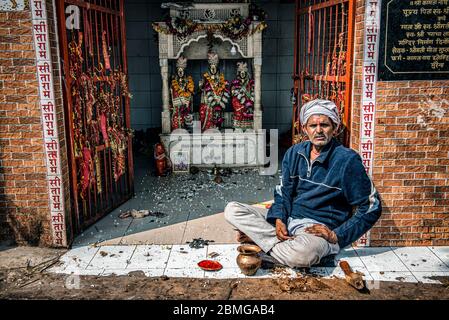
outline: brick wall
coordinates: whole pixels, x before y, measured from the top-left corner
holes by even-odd
[[[392,82],[377,82],[377,98],[373,176],[374,184],[382,196],[383,215],[371,232],[371,246],[382,246],[449,245],[449,239],[449,122],[449,81],[390,81]],[[359,151],[361,90],[362,82],[363,36],[365,1],[358,0],[356,6],[356,28],[354,89],[351,146]]]
[[[12,240],[20,244],[51,245],[50,215],[48,190],[46,176],[46,164],[37,77],[31,17],[31,13],[29,9],[23,11],[13,12],[0,12],[0,240]],[[64,136],[64,126],[62,110],[61,90],[57,66],[54,62],[54,69],[56,105],[59,109],[58,116],[58,128],[61,139],[61,156],[63,163],[63,174],[67,178],[67,165]],[[49,21],[53,61],[57,61],[56,56],[56,44],[53,23]],[[52,16],[54,11],[51,2],[47,2],[48,13]],[[64,179],[66,195],[68,195],[68,179]],[[70,203],[66,197],[66,203]]]

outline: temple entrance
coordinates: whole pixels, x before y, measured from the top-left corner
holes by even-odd
[[[71,190],[72,234],[77,234],[129,199],[133,193],[133,168],[130,123],[129,101],[130,95],[128,87],[124,11],[124,0],[92,1],[57,1],[57,9],[59,28],[59,41],[63,72],[63,82],[64,102]]]
[[[279,181],[276,168],[272,175],[260,175],[257,163],[251,166],[250,156],[238,157],[244,153],[247,144],[251,146],[255,155],[257,150],[252,143],[250,130],[262,128],[261,84],[262,46],[262,21],[250,19],[244,36],[232,39],[211,28],[223,28],[224,22],[230,18],[231,10],[215,12],[227,15],[200,26],[208,29],[195,32],[185,39],[153,29],[155,23],[162,28],[166,27],[163,17],[167,11],[162,3],[141,4],[124,2],[127,32],[126,41],[131,98],[131,122],[133,130],[133,158],[134,196],[114,209],[101,220],[81,230],[72,245],[81,246],[96,243],[121,244],[133,244],[138,243],[181,244],[199,237],[225,243],[235,241],[234,232],[222,233],[227,225],[223,216],[223,210],[229,201],[239,201],[252,204],[261,204],[271,200],[274,188]],[[218,54],[218,70],[229,83],[229,99],[222,111],[224,120],[220,127],[223,139],[214,145],[215,150],[225,150],[222,159],[211,159],[208,164],[188,161],[188,166],[183,165],[183,154],[194,157],[198,156],[189,144],[169,161],[158,161],[170,156],[171,147],[170,136],[176,123],[172,106],[175,90],[173,80],[184,75],[193,79],[194,89],[190,111],[195,122],[201,122],[202,93],[199,84],[214,58],[209,57],[209,44],[213,44],[212,51]],[[243,119],[235,119],[231,95],[233,82],[243,70],[254,79],[254,91],[260,90],[258,94],[254,93],[254,121],[248,123]],[[198,134],[187,126],[180,125],[192,142],[205,141],[201,127]],[[249,16],[249,4],[236,4],[226,3],[226,7],[247,8],[238,14],[245,18]],[[158,155],[160,143],[165,144],[165,158]],[[225,130],[232,130],[231,141],[225,140]],[[234,153],[220,147],[226,143]],[[103,62],[102,47],[100,42],[100,62]],[[159,170],[159,162],[166,163],[164,169]],[[218,9],[224,4],[218,3],[211,6]],[[227,161],[228,156],[233,163],[219,163]],[[238,126],[241,133],[233,131]],[[179,69],[183,69],[183,74],[179,75]],[[203,148],[202,155],[208,155]],[[167,174],[161,174],[166,168]],[[187,60],[180,59],[181,55]]]
[[[72,204],[73,246],[97,243],[121,244],[165,242],[167,237],[159,237],[162,228],[174,228],[173,243],[182,243],[198,236],[218,239],[216,233],[225,223],[222,213],[228,202],[233,201],[263,205],[272,200],[273,190],[278,182],[279,154],[274,146],[279,137],[269,132],[263,134],[269,139],[261,140],[262,134],[250,132],[267,127],[287,131],[291,122],[291,111],[288,99],[283,109],[278,110],[291,86],[291,66],[283,66],[288,59],[292,64],[292,45],[281,47],[279,60],[276,51],[268,52],[267,78],[262,80],[262,33],[267,25],[261,12],[249,11],[249,3],[208,4],[206,8],[237,7],[232,10],[215,11],[225,16],[216,17],[208,23],[200,22],[198,30],[187,37],[179,37],[165,29],[157,31],[155,24],[162,28],[167,27],[164,14],[169,13],[162,3],[92,2],[77,2],[66,0],[58,3],[61,54],[64,70],[66,127],[69,150],[70,184]],[[218,70],[229,83],[229,101],[222,110],[223,121],[219,129],[224,138],[214,140],[213,149],[205,144],[202,127],[198,132],[182,127],[192,143],[181,147],[179,155],[166,162],[167,174],[160,175],[158,145],[164,144],[166,158],[171,154],[170,134],[173,130],[173,81],[182,65],[186,76],[191,76],[195,86],[191,111],[194,121],[201,123],[201,107],[204,95],[199,84],[214,58],[209,57],[209,44],[218,56]],[[252,121],[235,117],[232,89],[243,70],[253,81]],[[70,5],[80,9],[79,29],[70,30],[66,28],[67,17],[71,16]],[[293,3],[283,10],[292,14],[282,30],[291,30],[282,39],[283,43],[293,38]],[[276,47],[279,25],[273,21],[269,47]],[[231,13],[245,22],[243,30],[224,22],[232,18]],[[278,85],[277,77],[278,63],[283,65],[282,71],[289,79]],[[200,162],[195,161],[198,154],[192,147],[201,146]],[[270,157],[268,167],[257,161]],[[263,147],[264,153],[258,151],[259,138]],[[117,141],[127,141],[121,145],[112,145]],[[212,154],[205,162],[201,156]],[[261,100],[264,89],[266,105]],[[125,79],[129,74],[129,91]],[[270,117],[262,117],[266,109]],[[197,228],[196,224],[205,224],[204,228]],[[227,241],[234,241],[232,232]],[[285,91],[278,96],[278,88]],[[215,150],[225,151],[220,156]],[[132,148],[130,132],[132,126]]]
[[[327,99],[335,102],[340,111],[342,122],[342,127],[338,138],[345,146],[349,146],[352,85],[352,73],[354,36],[355,0],[296,0],[295,40],[294,51],[294,87],[292,91],[295,98],[293,102],[293,114],[292,135],[293,143],[302,142],[301,127],[299,116],[302,105],[316,98]]]

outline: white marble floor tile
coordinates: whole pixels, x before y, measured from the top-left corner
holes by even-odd
[[[395,253],[403,262],[408,268],[411,272],[418,271],[449,271],[449,267],[444,264],[428,247],[399,247],[397,248],[392,248]]]
[[[360,258],[357,254],[355,249],[351,247],[350,247],[342,249],[335,257],[335,260],[338,267],[338,263],[343,260],[348,262],[348,264],[352,267],[365,267],[365,266]]]
[[[441,284],[441,281],[434,279],[429,279],[432,277],[449,277],[449,272],[413,272],[413,274],[419,282],[426,283],[437,284]]]
[[[168,261],[167,265],[167,269],[190,269],[194,270],[198,269],[201,270],[197,264],[202,260],[206,259],[207,247],[197,249],[193,248],[190,248],[188,244],[184,245],[173,245],[171,251]]]
[[[221,263],[224,269],[229,268],[238,268],[237,264],[236,259],[239,253],[237,250],[238,244],[223,244],[221,245],[209,245],[207,251],[207,259],[213,260],[217,261]],[[215,257],[210,257],[209,255],[214,252],[220,254]]]
[[[439,260],[440,258],[449,268],[449,246],[431,246],[433,247],[428,247],[434,254],[438,256]]]
[[[376,271],[370,273],[372,277],[375,281],[382,281],[403,282],[414,283],[418,282],[414,275],[410,272],[403,271],[395,272],[380,272]]]
[[[125,269],[127,266],[136,247],[135,245],[129,246],[121,246],[118,245],[114,246],[101,246],[96,254],[86,269],[97,269],[101,268],[116,269]]]
[[[131,269],[135,268],[140,269],[164,269],[167,264],[171,249],[171,246],[151,245],[137,245],[136,249],[133,254],[127,267],[127,269]]]
[[[207,272],[206,270],[204,274],[205,278],[218,279],[226,279],[241,278],[245,278],[245,276],[241,271],[239,268],[224,268],[220,270],[213,272]]]
[[[89,276],[87,275],[96,276],[100,276],[104,271],[104,269],[102,268],[94,268],[96,269],[90,268],[92,269],[68,269],[64,270],[64,273],[68,275],[82,275]]]
[[[326,278],[337,278],[344,279],[345,275],[342,269],[338,266],[339,267],[326,267],[327,274]],[[371,274],[370,273],[365,267],[355,266],[351,266],[351,269],[355,272],[359,272],[363,273],[363,276],[365,280],[372,280]]]
[[[118,244],[121,239],[128,228],[132,220],[130,219],[118,219],[117,223],[108,220],[100,221],[86,230],[74,240],[73,246],[84,246],[93,244],[98,243],[107,242],[111,244]]]
[[[198,267],[194,268],[187,268],[187,267],[182,269],[180,268],[173,268],[169,269],[169,268],[165,269],[164,274],[165,276],[169,277],[173,277],[194,278],[204,278],[205,274],[205,271],[204,271]]]
[[[159,277],[163,275],[164,271],[163,269],[144,269],[146,270],[142,270],[147,277]]]
[[[243,274],[239,268],[224,268],[217,272],[205,272],[205,277],[208,278],[224,279],[237,278],[275,278],[286,277],[293,278],[297,277],[296,271],[290,268],[285,268],[285,272],[279,273],[275,272],[271,269],[259,269],[255,274],[251,276],[247,276]]]
[[[371,248],[357,248],[356,251],[359,256],[369,272],[376,271],[381,271],[385,272],[390,271],[409,271],[407,267],[389,247],[375,247]]]
[[[67,267],[71,267],[71,266],[75,267],[79,269],[85,269],[98,251],[100,247],[86,246],[80,246],[70,250],[59,259]]]
[[[129,273],[134,272],[140,271],[144,273],[146,277],[159,277],[163,275],[164,271],[163,269],[146,269],[132,268],[128,268],[126,269],[105,269],[101,276],[105,276],[114,275],[118,276],[125,275],[129,275]]]

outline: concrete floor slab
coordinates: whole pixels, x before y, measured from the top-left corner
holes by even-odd
[[[182,244],[183,235],[186,227],[187,222],[181,222],[176,224],[163,227],[126,235],[121,238],[120,244],[125,245],[135,244],[137,245],[148,244],[146,245],[157,244],[169,245],[176,244]]]
[[[346,247],[348,248],[341,249],[341,250],[335,257],[335,261],[337,262],[337,266],[340,261],[347,261],[349,265],[353,268],[358,267],[365,267],[365,266],[360,258],[352,247]]]
[[[130,260],[137,246],[134,245],[130,246],[104,246],[100,247],[96,254],[89,264],[86,269],[104,269],[108,268],[113,269],[125,269],[129,263],[129,259]]]
[[[370,272],[374,271],[409,271],[407,267],[390,248],[378,247],[367,247],[365,248],[357,248],[356,251],[359,256],[364,264]]]
[[[135,271],[142,271],[147,277],[157,277],[163,274],[172,277],[205,278],[230,279],[237,278],[258,278],[297,277],[296,271],[304,274],[304,269],[293,269],[285,267],[283,273],[278,273],[273,270],[259,269],[254,276],[248,277],[242,274],[236,263],[237,244],[212,244],[200,249],[190,248],[187,243],[182,245],[147,245],[125,246],[103,246],[96,248],[88,247],[75,249],[67,253],[60,259],[61,265],[52,268],[47,271],[65,274],[106,276],[111,275],[125,275]],[[380,250],[386,248],[365,248],[359,252],[360,248],[355,249],[364,261],[367,267],[351,265],[353,270],[362,272],[368,288],[377,288],[382,281],[406,282],[441,283],[439,281],[430,277],[449,277],[449,272],[421,271],[412,271],[406,270],[390,271],[394,268],[398,270],[397,266],[389,266],[397,260],[392,261],[392,249]],[[201,260],[208,258],[207,253],[216,252],[220,255],[211,259],[222,262],[223,268],[215,272],[206,272],[200,269],[197,264]],[[318,276],[344,278],[342,270],[338,267],[318,267],[309,268],[307,272]],[[420,259],[421,253],[418,247],[409,251],[410,261]],[[76,263],[81,258],[91,256],[94,250],[98,250],[86,269],[84,263]],[[449,247],[439,247],[443,250]],[[153,261],[146,261],[149,257]]]
[[[344,279],[345,275],[342,269],[338,266],[336,267],[326,267],[326,272],[327,270],[328,275],[325,277],[330,278],[334,277]],[[369,271],[363,266],[354,266],[350,265],[352,270],[355,272],[359,272],[363,273],[365,281],[366,280],[373,280],[373,279]]]
[[[171,269],[167,268],[164,272],[164,275],[168,277],[172,277],[193,278],[204,278],[205,271],[202,270],[198,267],[194,269],[181,269],[177,268]]]
[[[239,254],[237,250],[238,244],[231,245],[227,244],[225,245],[209,245],[207,249],[207,253],[208,259],[212,259],[222,264],[223,269],[232,268],[236,268],[236,261],[238,254]],[[218,256],[211,258],[208,256],[212,253],[216,253]]]
[[[167,265],[167,269],[195,269],[199,268],[197,264],[202,260],[206,259],[207,251],[207,246],[198,249],[194,248],[190,248],[188,244],[183,245],[173,245],[172,247]]]
[[[170,244],[181,243],[189,238],[198,237],[201,227],[198,226],[203,223],[205,235],[201,238],[210,237],[209,234],[214,234],[215,239],[219,235],[218,243],[234,243],[233,235],[227,231],[223,234],[215,232],[222,226],[223,221],[213,218],[208,223],[206,219],[191,223],[191,221],[215,215],[223,211],[229,201],[236,201],[251,204],[272,199],[274,187],[279,182],[276,176],[261,176],[256,169],[233,169],[231,174],[223,173],[223,183],[218,184],[213,181],[214,175],[208,170],[202,170],[197,174],[174,174],[167,177],[158,177],[151,175],[148,169],[148,163],[136,159],[135,196],[85,231],[75,239],[74,245],[80,246],[98,243],[107,245],[122,244],[130,244],[133,238],[136,244],[149,243]],[[166,215],[162,218],[148,217],[140,219],[120,219],[119,214],[131,209],[157,211]],[[187,238],[177,238],[180,232],[179,225],[175,227],[176,235],[166,232],[164,228],[169,225],[181,224],[188,220]],[[154,229],[163,229],[164,232],[147,232]],[[165,234],[168,238],[164,239],[161,234]],[[217,226],[212,225],[219,222]]]
[[[143,270],[139,268],[136,269],[132,268],[128,268],[126,269],[105,269],[101,274],[101,276],[106,276],[117,275],[115,276],[127,275],[132,272],[142,272],[144,273],[146,277],[159,277],[163,275],[164,271],[164,269],[145,269]]]
[[[433,247],[428,247],[439,259],[449,267],[449,247],[439,247],[431,246]]]
[[[428,283],[441,284],[442,282],[436,279],[431,279],[434,277],[449,277],[449,272],[412,272],[416,279],[420,282],[424,283]],[[444,247],[447,249],[449,249],[449,247]]]
[[[401,247],[397,248],[392,248],[395,253],[407,267],[411,272],[418,271],[434,271],[449,272],[449,267],[444,264],[428,247]]]
[[[224,213],[222,212],[217,214],[197,219],[189,220],[187,223],[185,231],[182,241],[182,244],[195,238],[202,238],[208,240],[214,240],[214,244],[219,244],[236,243],[236,234],[231,225],[227,223],[224,217]]]
[[[376,271],[378,272],[372,272],[370,273],[374,281],[384,281],[403,282],[415,283],[418,282],[418,281],[412,273],[408,271],[392,272],[380,272]]]
[[[165,269],[170,255],[171,248],[170,246],[150,245],[139,245],[134,252],[133,256],[131,257],[130,262],[127,267],[127,269],[134,269],[138,268],[151,269]]]

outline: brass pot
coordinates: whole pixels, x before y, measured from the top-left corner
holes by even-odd
[[[256,245],[242,245],[237,248],[239,254],[237,257],[236,261],[243,274],[250,276],[254,275],[261,266],[262,260],[259,254],[261,248]]]

